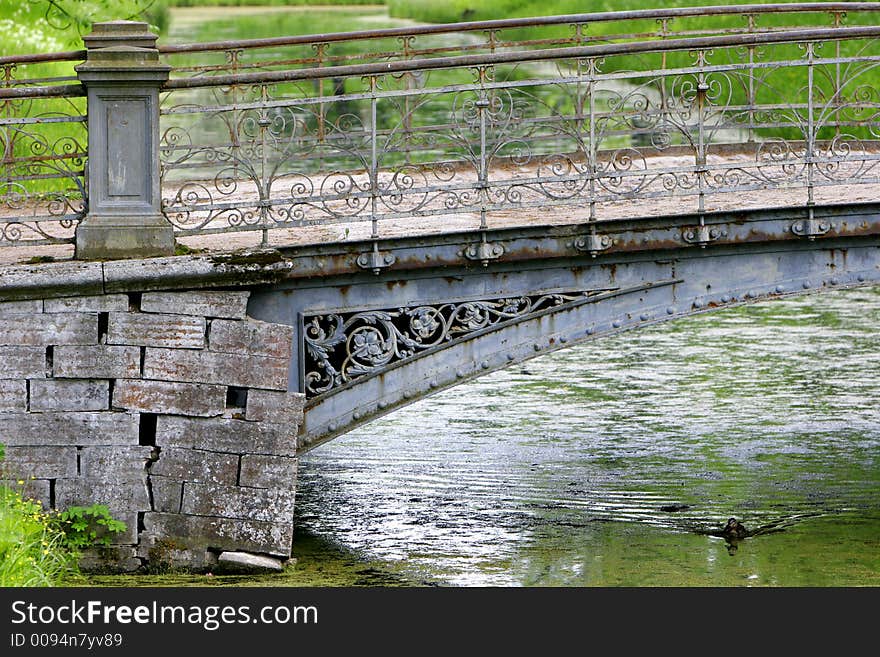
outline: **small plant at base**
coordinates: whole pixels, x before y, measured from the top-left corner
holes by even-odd
[[[127,526],[124,522],[114,519],[106,505],[100,504],[94,504],[88,507],[72,506],[59,514],[60,528],[65,536],[65,542],[70,549],[81,550],[96,546],[110,546],[112,535],[125,531]]]

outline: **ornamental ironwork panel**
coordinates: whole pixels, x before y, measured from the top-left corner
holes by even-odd
[[[441,348],[509,324],[533,318],[547,311],[560,310],[563,306],[588,299],[603,290],[564,292],[418,305],[385,309],[307,314],[302,317],[301,333],[304,347],[303,388],[309,398],[330,392],[359,378],[381,372],[397,364],[412,360]]]

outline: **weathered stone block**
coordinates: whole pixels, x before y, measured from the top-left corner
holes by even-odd
[[[73,261],[54,263],[43,263],[28,265],[4,266],[3,274],[0,278],[0,292],[6,298],[21,298],[25,296],[48,296],[67,293],[73,288],[84,294],[102,294],[104,285],[104,263],[86,263]]]
[[[4,317],[14,315],[40,313],[44,311],[43,300],[24,300],[22,301],[12,301],[0,302],[0,317]]]
[[[183,483],[176,479],[155,475],[150,473],[150,482],[153,498],[153,504],[154,510],[160,512],[179,513],[182,500]]]
[[[181,349],[202,349],[205,345],[206,320],[202,318],[171,315],[128,313],[109,313],[107,344],[131,345],[176,348]]]
[[[281,560],[275,558],[243,552],[224,551],[219,555],[217,567],[217,572],[233,574],[253,574],[273,572],[283,572],[283,565]]]
[[[298,427],[285,425],[251,422],[240,420],[221,418],[208,419],[165,416],[158,416],[157,421],[156,444],[164,448],[175,446],[241,454],[245,453],[293,456],[296,452],[296,438]]]
[[[252,389],[248,391],[245,418],[250,421],[266,421],[275,423],[294,425],[302,425],[305,399],[305,394]]]
[[[81,476],[102,481],[131,482],[142,481],[153,450],[150,446],[95,446],[81,448],[79,455]]]
[[[244,356],[200,351],[147,348],[144,363],[143,374],[144,378],[157,380],[208,383],[240,387],[253,387],[286,390],[288,382],[288,364],[287,360],[257,356]]]
[[[113,407],[139,412],[176,414],[208,417],[221,415],[225,408],[226,394],[226,387],[206,384],[121,379],[116,382],[112,402]]]
[[[80,446],[97,445],[137,445],[139,441],[139,415],[125,413],[97,412],[48,412],[46,413],[12,414],[0,414],[0,425],[3,435],[3,442],[8,445],[76,445]]]
[[[235,287],[274,283],[284,279],[295,267],[293,260],[272,249],[239,250],[232,253],[213,253],[202,255],[109,261],[102,263],[102,292],[125,292],[136,290],[144,292],[149,290],[162,291],[167,289],[170,281],[191,281],[198,280],[200,285],[226,285]],[[4,281],[0,281],[0,292],[5,289]]]
[[[217,561],[217,554],[202,545],[195,547],[189,545],[197,542],[192,539],[167,538],[150,536],[143,533],[140,536],[140,543],[137,548],[138,555],[146,560],[153,567],[176,569],[180,568],[189,571],[213,571]]]
[[[145,478],[137,482],[121,482],[94,480],[81,477],[72,478],[56,479],[55,491],[57,508],[62,511],[70,506],[79,505],[102,504],[107,505],[113,515],[138,511],[146,511],[150,510]]]
[[[37,379],[30,382],[30,411],[93,411],[109,409],[109,381],[105,380],[81,379]]]
[[[239,459],[237,455],[174,447],[161,448],[158,460],[151,466],[150,471],[151,475],[158,475],[173,478],[179,481],[194,482],[228,485],[236,485],[238,474]]]
[[[295,495],[293,490],[275,490],[187,483],[184,487],[183,496],[182,512],[186,514],[245,519],[268,522],[292,522],[294,509],[294,499]]]
[[[290,359],[293,336],[293,327],[281,324],[262,322],[250,319],[246,321],[231,321],[219,319],[211,321],[209,335],[209,349],[218,352],[249,355],[261,355],[276,358]]]
[[[21,347],[11,346],[0,346],[0,379],[27,379],[42,378],[46,376],[46,347],[37,347],[25,346]]]
[[[145,481],[119,483],[112,481],[100,481],[78,477],[74,479],[57,479],[55,486],[56,508],[62,511],[72,506],[89,506],[93,504],[105,504],[113,517],[126,523],[127,527],[125,531],[113,537],[112,544],[134,544],[137,539],[137,513],[150,511],[149,498]]]
[[[247,302],[250,292],[210,291],[187,291],[185,292],[157,292],[143,293],[141,301],[141,311],[151,313],[163,313],[225,318],[244,318],[246,314]]]
[[[27,382],[23,380],[6,380],[0,379],[0,412],[23,412],[27,410]],[[0,433],[0,442],[2,442],[2,433]]]
[[[49,314],[15,315],[0,318],[0,345],[29,346],[70,345],[81,345],[98,344],[98,327],[97,314],[71,313],[54,313]]]
[[[9,475],[23,479],[27,479],[31,476],[44,479],[48,479],[77,476],[77,448],[72,446],[47,446],[11,445],[6,448],[6,456],[4,467]]]
[[[143,564],[137,556],[137,549],[133,546],[116,546],[102,547],[104,546],[83,551],[79,561],[80,570],[86,572],[109,573],[131,573],[141,568]]]
[[[241,458],[239,485],[245,487],[284,489],[294,490],[296,484],[297,462],[296,457],[288,457],[244,454]]]
[[[62,346],[55,348],[53,360],[53,376],[60,378],[104,378],[108,379],[123,378],[138,378],[140,374],[140,348],[136,346],[112,346],[99,345],[95,346]]]
[[[44,303],[45,311],[51,313],[87,312],[127,312],[129,308],[129,301],[127,295],[120,294],[87,296],[46,299]]]
[[[21,494],[23,498],[39,502],[44,509],[50,509],[50,482],[46,479],[31,479],[29,475],[16,478],[0,478],[0,486],[5,486]],[[4,476],[8,476],[7,472]]]
[[[242,550],[288,557],[290,553],[293,527],[291,522],[269,522],[213,517],[199,517],[180,514],[146,513],[144,519],[146,534],[157,538],[156,542],[162,541],[166,546],[174,546],[179,549],[186,548],[195,551],[210,547],[223,550]]]

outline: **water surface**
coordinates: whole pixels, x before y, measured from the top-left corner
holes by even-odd
[[[415,579],[462,585],[880,585],[880,410],[875,402],[880,392],[879,290],[867,288],[752,305],[664,324],[563,350],[434,396],[314,450],[302,459],[298,516],[299,528],[334,540]],[[758,534],[734,544],[705,532],[719,529],[733,515]]]

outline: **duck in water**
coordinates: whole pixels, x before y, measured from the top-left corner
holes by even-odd
[[[749,533],[745,526],[739,522],[736,518],[729,518],[725,527],[721,532],[721,535],[726,538],[738,539],[742,539],[748,536]]]

